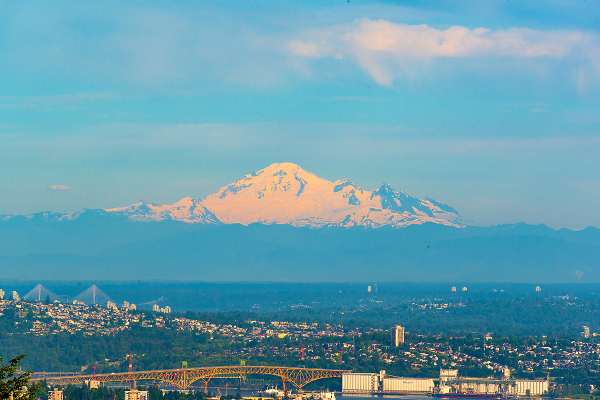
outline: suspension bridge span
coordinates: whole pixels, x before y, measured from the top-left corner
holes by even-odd
[[[93,380],[104,383],[113,382],[125,383],[135,381],[150,381],[171,384],[176,388],[185,390],[191,385],[199,381],[204,385],[206,391],[211,378],[246,374],[267,375],[277,376],[282,379],[284,390],[287,382],[299,389],[311,382],[319,379],[340,377],[345,373],[352,372],[347,370],[338,370],[311,368],[303,368],[268,366],[220,366],[218,367],[188,368],[180,369],[145,371],[115,373],[105,374],[85,375],[50,377],[35,377],[34,381],[46,379],[49,384],[56,385],[74,385],[83,384],[88,381]]]

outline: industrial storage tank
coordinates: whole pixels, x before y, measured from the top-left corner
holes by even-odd
[[[527,395],[527,391],[529,390],[529,395],[541,395],[548,392],[548,381],[544,380],[516,380],[516,390],[517,394],[522,396]]]
[[[500,392],[501,390],[500,385],[488,382],[484,383],[476,382],[461,382],[460,387],[462,390],[471,391],[475,393],[491,394]]]
[[[383,392],[404,393],[428,393],[433,391],[434,385],[433,379],[429,378],[419,378],[387,377],[383,379]]]
[[[367,393],[371,392],[378,391],[379,387],[379,374],[361,373],[349,373],[342,375],[342,392],[347,393]]]

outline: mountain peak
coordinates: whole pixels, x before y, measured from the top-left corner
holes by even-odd
[[[397,191],[385,183],[375,191],[366,191],[356,186],[348,179],[331,182],[305,170],[293,163],[275,163],[263,169],[248,175],[233,183],[220,189],[203,199],[202,203],[209,209],[213,211],[218,219],[225,223],[234,223],[249,224],[255,222],[270,224],[287,224],[316,227],[333,225],[342,226],[376,226],[390,225],[398,227],[429,222],[460,226],[454,222],[460,220],[459,214],[451,214],[430,203]]]
[[[263,171],[267,173],[268,173],[272,171],[282,171],[291,172],[300,170],[305,172],[299,165],[292,163],[288,162],[284,162],[282,163],[274,163],[263,169],[259,171]]]
[[[296,226],[320,227],[327,226],[358,226],[375,227],[386,226],[401,227],[415,224],[432,223],[456,226],[465,226],[455,209],[431,199],[422,200],[392,188],[389,184],[383,183],[378,189],[371,191],[364,190],[347,179],[331,182],[303,169],[294,163],[285,162],[272,164],[265,168],[247,175],[200,200],[187,197],[171,205],[158,205],[142,202],[130,206],[106,210],[127,215],[132,221],[150,221],[168,219],[199,223],[238,223],[246,225],[257,222],[265,224],[290,224]]]

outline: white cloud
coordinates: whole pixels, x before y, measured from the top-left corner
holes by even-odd
[[[47,190],[60,191],[67,191],[71,189],[69,186],[65,185],[50,185],[47,189]]]
[[[445,58],[474,58],[507,57],[515,59],[547,59],[554,60],[575,59],[591,65],[593,71],[598,72],[600,64],[599,50],[600,40],[596,34],[578,31],[552,30],[543,31],[525,28],[514,28],[494,31],[484,28],[471,29],[461,26],[452,26],[444,30],[438,29],[425,25],[411,25],[381,20],[360,19],[351,24],[339,25],[329,29],[313,31],[306,34],[306,39],[290,42],[288,49],[291,54],[304,57],[317,58],[331,57],[338,59],[346,57],[353,59],[373,77],[380,85],[391,85],[399,67],[408,62]]]

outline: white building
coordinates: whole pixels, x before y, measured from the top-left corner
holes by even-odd
[[[582,326],[582,329],[581,336],[585,338],[589,338],[590,335],[589,328],[588,326]]]
[[[99,388],[101,387],[101,382],[97,380],[91,379],[89,380],[85,380],[85,382],[86,386],[90,389]]]
[[[124,301],[123,304],[122,308],[129,309],[129,303],[128,301]]]
[[[160,310],[162,311],[161,312],[165,313],[169,314],[167,313],[171,313],[171,307],[169,306],[165,306],[165,308]]]
[[[409,394],[424,393],[431,393],[435,386],[432,378],[395,378],[385,377],[383,380],[383,391],[385,392]]]
[[[161,311],[160,310],[160,306],[159,308],[158,304],[154,304],[152,307],[152,311],[157,312]]]
[[[5,295],[5,293],[1,288],[0,290],[0,300],[3,300]]]
[[[63,391],[55,388],[53,391],[48,391],[48,400],[63,400]]]
[[[541,291],[541,287],[540,286],[536,286],[535,290],[536,292],[540,292]]]
[[[125,400],[148,400],[148,391],[139,391],[136,389],[132,389],[130,390],[125,392]]]
[[[111,301],[108,301],[107,303],[107,307],[108,309],[112,309],[116,310],[117,308],[117,307],[115,303]]]
[[[13,301],[20,301],[20,299],[19,295],[16,291],[12,291],[12,297]]]
[[[457,380],[458,378],[458,370],[446,369],[440,369],[440,381],[444,382],[450,380]]]
[[[363,373],[349,373],[342,375],[342,393],[367,393],[374,392],[379,390],[379,374]]]
[[[452,292],[456,292],[456,286],[452,286],[451,289]]]
[[[391,342],[392,346],[397,347],[401,344],[404,343],[404,336],[405,330],[403,326],[397,325],[397,326],[391,328]]]
[[[129,310],[136,310],[137,308],[135,304],[130,304],[129,306]]]
[[[547,393],[549,388],[548,381],[544,380],[516,380],[516,391],[519,396],[538,396]]]
[[[467,287],[465,286],[466,287],[462,287],[462,291],[467,291]]]

